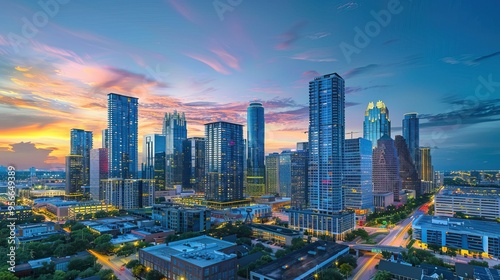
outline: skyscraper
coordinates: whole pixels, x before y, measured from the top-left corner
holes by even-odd
[[[163,124],[163,132],[162,134],[166,136],[166,156],[167,160],[166,171],[166,188],[172,188],[176,185],[181,185],[183,181],[182,177],[183,173],[183,141],[187,139],[187,122],[184,113],[179,113],[174,110],[174,113],[165,113]]]
[[[404,137],[400,135],[396,135],[395,140],[395,146],[397,150],[400,168],[400,175],[402,182],[402,189],[407,189],[414,190],[417,196],[422,195],[420,182],[417,170],[414,163],[407,146],[407,142],[405,141]]]
[[[133,97],[126,96],[114,93],[108,94],[108,158],[109,174],[108,178],[113,178],[130,179],[137,178],[138,160],[138,99]]]
[[[417,161],[416,156],[418,152],[419,146],[419,119],[417,113],[406,113],[402,122],[403,136],[405,140],[413,162],[415,163]]]
[[[100,188],[101,184],[101,180],[107,179],[109,170],[108,169],[108,150],[104,148],[97,149],[92,149],[90,152],[90,188],[91,198],[94,200],[103,200],[104,198],[102,194],[102,189]]]
[[[71,129],[70,155],[82,155],[82,184],[88,187],[90,180],[90,151],[93,146],[93,133],[90,131],[85,131],[81,129]]]
[[[83,179],[84,181],[83,170],[83,156],[79,155],[70,155],[66,157],[66,184],[65,189],[66,195],[76,194],[78,193],[82,194]]]
[[[434,190],[434,172],[432,163],[431,152],[431,147],[420,147],[419,149],[418,160],[419,166],[418,166],[422,187],[422,193],[428,193]]]
[[[370,140],[372,142],[372,146],[374,149],[377,145],[377,140],[381,138],[385,134],[391,137],[391,122],[389,118],[389,111],[385,104],[381,101],[379,101],[375,104],[372,102],[369,103],[365,112],[365,118],[363,126],[363,138]]]
[[[374,210],[373,201],[372,165],[372,146],[371,141],[363,138],[359,138],[355,139],[345,139],[345,152],[344,159],[345,163],[343,187],[344,187],[344,205],[346,209],[354,209],[358,216],[365,216]]]
[[[399,201],[399,195],[402,188],[402,184],[400,176],[400,171],[398,155],[393,139],[386,134],[377,140],[377,146],[373,151],[373,169],[372,176],[373,178],[374,192],[383,193],[392,192],[394,195],[394,200]]]
[[[343,212],[342,186],[344,167],[345,106],[345,87],[343,78],[336,73],[319,76],[309,83],[309,129],[308,133],[309,151],[308,188],[309,194],[309,210],[289,210],[290,219],[289,227],[293,229],[306,229],[314,235],[335,235],[339,238],[343,238],[344,234],[355,227],[355,217],[353,212]]]
[[[243,180],[244,152],[243,129],[242,125],[224,122],[205,123],[206,154],[205,162],[206,174],[206,180],[205,196],[206,200],[212,201],[223,202],[239,200],[243,199]]]
[[[142,171],[143,175],[142,178],[145,179],[154,180],[156,187],[160,190],[165,190],[166,163],[166,139],[165,135],[157,134],[149,134],[144,136],[143,143],[142,158],[143,156],[142,165]]]
[[[292,181],[291,164],[291,160],[292,152],[289,150],[284,150],[279,156],[279,192],[280,196],[287,197],[291,197],[291,185]]]
[[[193,137],[185,140],[183,149],[184,151],[184,163],[183,188],[189,188],[193,189],[197,192],[204,192],[205,188],[205,138],[199,137]]]
[[[108,149],[109,147],[108,130],[109,129],[103,129],[102,132],[102,148],[104,148]]]
[[[266,187],[267,193],[272,194],[280,193],[279,192],[279,161],[280,157],[279,153],[272,153],[268,155],[267,155],[265,160],[266,176]]]
[[[309,153],[307,149],[305,150],[297,148],[297,151],[291,152],[291,206],[298,209],[308,209],[308,204],[308,163]],[[296,145],[299,147],[300,142]]]
[[[264,163],[265,151],[265,129],[264,108],[261,103],[253,102],[247,109],[247,139],[248,143],[247,175],[246,194],[252,196],[260,196],[266,194],[265,179],[265,167]]]

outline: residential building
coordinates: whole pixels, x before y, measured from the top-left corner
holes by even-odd
[[[279,153],[273,153],[266,156],[266,161],[265,165],[266,171],[266,184],[267,192],[271,194],[275,194],[279,193],[279,159],[280,161]]]
[[[103,190],[103,199],[106,203],[110,204],[119,209],[134,209],[152,206],[154,202],[154,191],[155,189],[154,180],[140,179],[118,179],[108,179],[101,181],[101,187]]]
[[[170,205],[153,205],[152,215],[152,219],[159,223],[163,227],[174,230],[176,233],[197,232],[203,232],[209,230],[211,225],[210,221],[211,215],[211,211],[205,208],[194,208]]]
[[[378,101],[377,103],[369,102],[369,103],[365,112],[365,117],[363,125],[363,138],[370,140],[374,149],[377,145],[377,141],[383,136],[386,135],[391,136],[391,122],[389,118],[389,110],[386,106],[384,102]]]
[[[291,152],[291,206],[298,209],[308,209],[308,165],[309,154],[308,150],[299,150]]]
[[[138,164],[138,98],[113,93],[108,94],[108,163],[109,173],[108,178],[131,179],[137,178]]]
[[[192,137],[184,141],[183,151],[184,157],[184,168],[183,183],[182,185],[184,189],[192,189],[198,193],[203,193],[204,191],[206,181],[205,178],[205,138],[199,137]]]
[[[102,139],[101,148],[108,149],[109,147],[109,138],[108,129],[103,129],[102,132]]]
[[[419,267],[413,267],[413,266],[385,260],[380,260],[378,267],[378,271],[386,271],[390,273],[392,278],[390,279],[405,280],[422,280],[424,276],[424,270]]]
[[[432,192],[435,188],[434,183],[434,171],[432,163],[431,152],[431,147],[420,147],[418,158],[417,167],[421,179],[422,189],[423,193],[428,193]]]
[[[142,163],[142,167],[143,179],[154,180],[157,190],[165,190],[166,170],[166,165],[167,161],[166,156],[166,139],[165,135],[157,134],[149,134],[144,136],[143,140]]]
[[[265,169],[264,159],[265,151],[265,127],[264,108],[260,102],[252,102],[247,109],[247,147],[248,145],[247,154],[247,178],[245,194],[249,196],[260,196],[266,194]]]
[[[183,176],[183,141],[187,139],[187,122],[184,113],[178,113],[175,109],[173,113],[166,113],[164,117],[162,134],[166,136],[166,184],[165,182],[166,188],[173,188],[177,185],[181,185],[183,181],[182,174]]]
[[[405,113],[402,122],[402,131],[403,137],[406,143],[413,163],[417,162],[417,158],[419,146],[419,119],[417,113]]]
[[[284,150],[279,156],[279,173],[278,171],[279,177],[279,195],[283,197],[291,197],[291,183],[292,179],[291,166],[292,166],[291,162],[292,152],[288,150]]]
[[[101,180],[104,180],[108,178],[109,169],[108,168],[108,150],[105,148],[101,148],[97,149],[92,149],[90,152],[90,191],[91,199],[96,200],[103,200],[102,191],[100,188],[100,184]]]
[[[272,241],[273,243],[277,243],[283,246],[291,246],[293,238],[302,238],[302,233],[299,231],[273,225],[261,224],[251,224],[250,226],[252,229],[252,236],[256,238]]]
[[[82,164],[81,168],[82,178],[82,185],[88,186],[90,181],[90,151],[93,147],[93,135],[91,131],[85,131],[82,129],[71,129],[71,133],[70,150],[70,155],[78,155],[82,156]]]
[[[373,192],[394,192],[394,200],[399,201],[400,193],[402,189],[402,184],[400,176],[400,172],[399,161],[396,147],[393,139],[386,134],[377,141],[377,146],[373,151],[373,159],[372,157],[373,167],[372,178],[374,187]]]
[[[83,162],[83,156],[79,155],[70,155],[66,157],[66,186],[65,190],[67,195],[79,193],[83,193],[82,188],[84,185]]]
[[[243,199],[243,172],[244,154],[243,131],[242,125],[224,122],[205,123],[206,153],[205,161],[206,175],[205,199],[210,201],[223,202],[235,201]]]

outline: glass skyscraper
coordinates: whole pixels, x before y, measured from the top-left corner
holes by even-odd
[[[342,188],[345,126],[345,106],[344,79],[335,73],[316,78],[309,83],[309,103],[310,109],[308,141],[310,154],[308,178],[309,182],[309,199],[310,207],[319,211],[332,212],[338,212],[343,210]]]
[[[268,155],[267,155],[265,159],[266,177],[266,186],[267,192],[271,194],[275,194],[279,193],[279,165],[280,157],[279,153],[272,153]]]
[[[138,98],[112,93],[108,95],[108,154],[109,178],[133,179],[137,178],[138,164]]]
[[[402,122],[403,136],[405,140],[409,150],[412,159],[414,163],[418,161],[416,157],[418,153],[419,145],[419,119],[417,113],[406,113]]]
[[[90,185],[90,151],[93,147],[93,133],[90,131],[85,131],[81,129],[71,129],[70,155],[78,155],[82,156],[82,172],[81,170],[82,178],[82,184],[86,186]]]
[[[145,179],[154,180],[156,187],[160,190],[165,190],[166,155],[166,139],[165,135],[157,134],[150,134],[144,136],[143,143],[143,148],[142,155],[143,159],[142,170],[143,175],[142,178]]]
[[[284,151],[282,151],[282,152],[279,156],[279,192],[280,196],[285,197],[291,197],[291,185],[292,181],[291,166],[291,160],[292,152],[288,150]]]
[[[298,143],[297,151],[291,152],[291,206],[298,209],[307,209],[308,207],[308,166],[308,161],[309,153],[307,149],[303,151],[304,145],[299,149],[300,144],[304,143]]]
[[[244,162],[244,152],[243,129],[242,125],[224,122],[205,123],[205,137],[206,141],[205,154],[206,182],[205,195],[206,200],[211,201],[223,202],[234,201],[243,199],[243,186],[244,174],[243,170]]]
[[[197,192],[204,192],[205,184],[205,138],[199,137],[192,137],[184,141],[183,149],[184,151],[184,167],[183,184],[183,188],[189,188],[193,189]]]
[[[399,161],[396,147],[395,146],[394,140],[387,135],[383,135],[377,142],[377,146],[373,151],[373,169],[372,176],[373,178],[374,192],[381,193],[385,193],[390,192],[394,194],[394,200],[399,201],[400,193],[402,189],[402,182],[400,176],[400,172]]]
[[[265,167],[264,163],[265,157],[265,129],[264,108],[261,103],[251,103],[247,110],[247,138],[248,144],[247,157],[247,175],[246,194],[252,196],[260,196],[266,194],[265,179]]]
[[[358,215],[365,215],[374,210],[373,199],[372,168],[372,146],[371,141],[363,138],[359,138],[355,139],[345,139],[345,155],[344,159],[345,163],[343,187],[344,187],[344,205],[346,209],[355,209]]]
[[[80,196],[82,192],[83,180],[83,157],[80,155],[70,155],[66,157],[66,174],[65,191],[66,195],[80,194]]]
[[[369,103],[365,112],[365,118],[363,126],[363,138],[370,140],[372,142],[372,146],[374,149],[377,145],[377,140],[381,138],[384,134],[385,135],[391,136],[391,122],[389,118],[389,111],[385,104],[381,101],[379,101],[375,104],[372,102]]]
[[[102,190],[101,185],[101,180],[107,179],[109,171],[108,170],[108,150],[105,148],[100,148],[98,149],[92,149],[90,152],[90,185],[89,183],[90,188],[91,198],[94,200],[103,200]]]
[[[183,141],[187,139],[187,122],[184,113],[179,113],[174,110],[174,113],[165,113],[163,124],[163,132],[162,134],[166,136],[166,157],[167,161],[166,168],[166,188],[172,188],[176,185],[182,185],[183,179]]]

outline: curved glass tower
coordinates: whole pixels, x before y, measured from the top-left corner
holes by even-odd
[[[389,118],[389,111],[383,101],[379,101],[375,104],[372,102],[369,103],[365,112],[365,118],[363,126],[363,138],[367,139],[372,141],[372,146],[374,149],[377,145],[377,141],[384,135],[391,136],[391,122]]]
[[[264,108],[261,103],[255,103],[257,102],[249,104],[251,105],[247,108],[247,136],[248,144],[247,175],[247,179],[246,194],[252,196],[260,196],[267,193],[265,186],[265,167],[264,163],[265,157],[265,129]]]

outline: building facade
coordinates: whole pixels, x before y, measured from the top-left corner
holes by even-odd
[[[205,138],[199,137],[192,137],[184,141],[184,148],[183,146],[184,154],[184,163],[183,188],[188,189],[192,189],[196,192],[204,192],[205,184]]]
[[[419,119],[417,113],[408,113],[404,114],[404,118],[402,121],[402,129],[403,129],[402,133],[410,154],[413,162],[415,163],[417,160],[416,156],[417,156],[420,143],[419,142]]]
[[[416,195],[419,196],[423,194],[421,189],[421,185],[416,167],[415,166],[414,161],[411,155],[407,145],[407,141],[400,135],[396,135],[394,143],[397,151],[399,161],[400,171],[400,176],[402,183],[402,189],[406,189],[415,191]]]
[[[373,156],[372,160],[373,164],[373,170],[372,175],[374,188],[373,189],[374,192],[390,192],[394,193],[394,200],[399,201],[400,193],[402,189],[402,184],[400,176],[400,171],[398,155],[394,142],[394,140],[387,135],[383,135],[377,142],[377,146],[373,151]]]
[[[264,108],[261,103],[253,102],[247,109],[247,168],[246,166],[247,174],[247,179],[245,193],[249,196],[260,196],[266,194],[265,167],[264,160],[265,162],[265,127]]]
[[[500,217],[500,197],[498,194],[496,189],[492,188],[455,187],[446,187],[435,195],[435,215],[453,217],[454,215],[463,216],[468,216],[495,220]]]
[[[170,229],[175,230],[176,233],[197,232],[201,232],[209,230],[211,225],[211,210],[200,208],[189,208],[178,206],[153,205],[152,218],[161,224],[161,226]]]
[[[70,146],[70,155],[78,155],[82,156],[82,185],[88,186],[90,182],[90,151],[93,147],[93,133],[90,131],[86,131],[82,129],[71,129],[70,135],[71,139]]]
[[[138,179],[121,179],[111,178],[101,181],[101,187],[103,190],[103,199],[105,203],[110,204],[119,209],[134,209],[152,206],[154,202],[154,190],[155,192],[154,180]]]
[[[308,193],[308,164],[309,154],[308,150],[298,150],[291,153],[291,207],[299,209],[307,209],[309,204],[308,201],[309,198]]]
[[[266,183],[267,193],[274,194],[280,193],[279,192],[279,163],[280,157],[279,153],[273,153],[266,156],[266,161],[265,165],[266,169]]]
[[[243,183],[244,177],[243,175],[244,155],[243,129],[242,125],[225,122],[214,122],[205,124],[206,151],[205,156],[206,180],[205,196],[206,200],[212,201],[223,202],[234,201],[243,199]]]
[[[279,156],[279,191],[279,195],[283,197],[291,197],[291,181],[292,183],[291,162],[292,152],[288,150],[284,150]]]
[[[428,193],[433,191],[435,187],[434,184],[434,171],[432,163],[431,152],[431,147],[420,147],[419,151],[418,160],[418,171],[420,176],[422,187],[422,193]]]
[[[91,199],[96,200],[103,200],[102,193],[100,187],[100,181],[108,178],[108,150],[105,148],[101,148],[97,149],[92,149],[90,152],[90,189]]]
[[[369,103],[365,112],[365,117],[363,125],[363,138],[370,140],[372,142],[372,146],[374,149],[377,145],[377,140],[381,138],[384,134],[385,135],[391,136],[391,122],[389,118],[389,111],[384,102],[380,101],[375,103],[371,102]]]
[[[65,190],[67,195],[73,194],[82,193],[82,188],[84,180],[83,167],[83,156],[79,155],[70,155],[66,157],[66,185]]]
[[[108,178],[112,178],[133,179],[137,178],[138,164],[138,99],[133,97],[113,93],[108,94],[108,159],[109,173]]]
[[[163,124],[163,134],[166,138],[166,157],[167,161],[166,168],[166,188],[173,188],[177,185],[181,185],[183,181],[182,177],[183,173],[183,141],[187,139],[187,123],[184,113],[179,113],[174,110],[174,113],[165,113]]]
[[[166,139],[165,135],[157,134],[149,134],[144,136],[143,140],[142,163],[142,179],[154,180],[156,188],[159,190],[165,190],[166,166]]]

